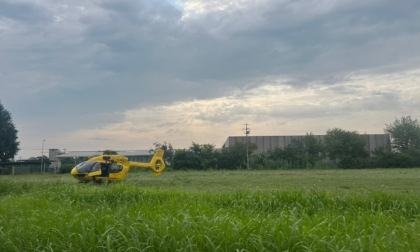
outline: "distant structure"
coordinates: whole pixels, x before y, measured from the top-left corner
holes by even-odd
[[[226,148],[233,145],[237,143],[244,143],[248,142],[256,144],[258,148],[253,152],[257,154],[266,152],[276,148],[284,148],[290,144],[291,144],[293,139],[302,139],[306,135],[297,135],[295,136],[229,136],[225,142],[222,148]],[[375,150],[381,147],[385,147],[389,144],[390,140],[390,136],[387,134],[361,134],[360,136],[366,138],[366,150],[371,154]],[[325,135],[312,135],[321,141],[324,141]]]
[[[49,159],[51,163],[50,162],[49,168],[54,170],[56,173],[61,166],[61,163],[59,159],[58,160],[58,155],[62,154],[60,153],[62,152],[58,149],[49,149]]]

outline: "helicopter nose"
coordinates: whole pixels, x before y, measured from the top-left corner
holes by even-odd
[[[74,167],[71,171],[71,175],[75,176],[76,175],[78,174],[77,171],[76,167],[75,169]]]

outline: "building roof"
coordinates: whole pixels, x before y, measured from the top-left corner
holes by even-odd
[[[103,151],[71,151],[69,152],[60,154],[56,157],[60,158],[64,158],[71,157],[69,158],[78,157],[90,157],[99,156],[103,154]],[[130,151],[125,150],[117,151],[118,155],[127,156],[127,157],[134,156],[150,156],[154,154],[148,150],[128,150]]]

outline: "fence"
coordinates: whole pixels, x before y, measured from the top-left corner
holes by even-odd
[[[26,161],[21,160],[23,161],[8,162],[4,162],[0,163],[0,175],[12,175],[25,174],[36,173],[51,172],[55,172],[53,168],[50,172],[49,165],[45,163],[43,169],[41,166],[42,161],[33,160],[35,161],[29,160],[31,161],[25,160]]]

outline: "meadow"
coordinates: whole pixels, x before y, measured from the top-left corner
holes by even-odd
[[[124,182],[98,185],[79,183],[68,174],[42,174],[7,176],[0,176],[0,251],[420,251],[420,169],[376,169],[350,170],[305,170],[165,171],[158,177],[154,177],[150,171],[131,171]]]

